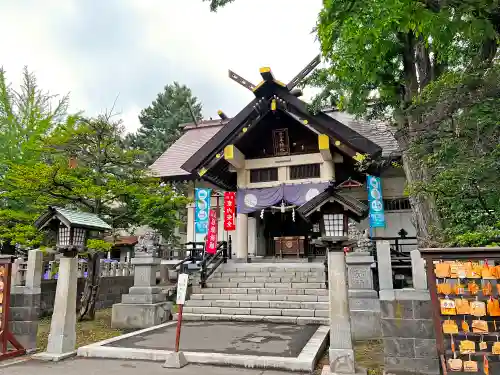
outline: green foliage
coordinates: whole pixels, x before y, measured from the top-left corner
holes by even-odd
[[[182,130],[179,125],[193,122],[193,116],[198,120],[202,120],[202,107],[197,98],[193,96],[191,90],[187,87],[174,82],[172,85],[166,85],[163,92],[159,93],[156,98],[150,106],[142,110],[139,118],[141,126],[135,134],[131,134],[127,136],[127,144],[135,149],[143,150],[145,163],[148,165],[152,164],[163,152],[181,136]]]
[[[110,251],[113,246],[112,243],[99,239],[89,239],[86,241],[86,245],[90,252],[106,252]]]
[[[214,12],[216,12],[219,8],[224,6],[235,1],[236,0],[204,0],[202,1],[209,2],[210,2],[210,10]]]

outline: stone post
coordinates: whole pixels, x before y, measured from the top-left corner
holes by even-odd
[[[337,375],[344,374],[356,374],[351,328],[348,293],[348,287],[346,281],[346,263],[342,245],[339,243],[328,246],[328,274],[329,296],[330,324],[330,347],[329,352],[330,372]]]
[[[46,352],[33,356],[38,359],[50,361],[58,361],[69,357],[75,355],[76,335],[75,327],[76,323],[77,278],[78,270],[78,261],[76,257],[67,257],[65,256],[60,259],[59,273],[57,282],[56,293],[54,304],[54,310],[52,316],[51,325]]]
[[[349,293],[349,302],[351,317],[357,323],[352,327],[353,333],[354,340],[362,340],[379,338],[381,336],[380,309],[380,303],[377,292],[374,289],[372,266],[374,263],[374,257],[368,252],[355,252],[347,254],[346,259]]]
[[[387,298],[394,294],[393,287],[393,278],[391,258],[390,247],[389,241],[382,240],[384,241],[377,241],[376,244],[378,273],[380,294],[381,299]]]
[[[166,296],[162,291],[160,287],[156,286],[156,274],[161,263],[161,259],[153,257],[151,253],[139,252],[132,260],[132,265],[135,265],[134,276],[134,286],[129,289],[129,294],[122,295],[122,302],[113,305],[112,312],[112,328],[125,328],[130,329],[151,327],[166,322],[170,317],[171,303],[166,301]]]
[[[11,291],[10,328],[16,338],[23,347],[30,353],[36,350],[36,343],[38,323],[38,319],[40,310],[41,286],[43,254],[40,250],[30,250],[28,256],[25,286],[14,286]]]
[[[241,261],[246,262],[248,258],[248,214],[237,213],[237,224],[236,255],[237,260]]]
[[[427,281],[427,277],[425,267],[425,260],[422,258],[419,250],[413,250],[410,252],[411,258],[412,268],[413,288],[417,290],[428,290]]]

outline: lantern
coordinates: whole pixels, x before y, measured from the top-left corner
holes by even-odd
[[[348,218],[346,214],[340,213],[323,213],[323,231],[322,235],[328,237],[347,237],[348,233],[348,228],[347,224],[348,222]]]
[[[47,211],[36,220],[35,225],[38,230],[47,229],[51,229],[57,233],[56,247],[61,252],[69,256],[70,253],[81,252],[85,250],[86,241],[89,236],[90,232],[103,232],[111,230],[110,226],[95,214],[67,209],[58,207],[50,207]]]

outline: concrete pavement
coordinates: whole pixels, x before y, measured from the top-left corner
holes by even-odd
[[[232,367],[221,367],[209,366],[189,365],[181,369],[168,369],[162,368],[161,363],[146,362],[140,361],[116,360],[92,359],[75,358],[60,362],[55,363],[51,362],[42,362],[33,360],[4,368],[0,368],[0,375],[100,375],[104,374],[109,375],[136,375],[139,373],[151,375],[261,375],[288,375],[292,373],[271,370],[253,369],[248,369]],[[293,373],[299,375],[305,375],[305,373]]]

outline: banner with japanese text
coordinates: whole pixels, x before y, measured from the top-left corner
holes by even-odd
[[[224,230],[229,231],[234,231],[236,226],[235,225],[235,217],[236,193],[234,192],[224,192]]]
[[[205,251],[209,254],[215,254],[217,251],[217,235],[218,231],[217,218],[217,214],[215,210],[210,210],[209,214],[208,225],[208,233],[206,238]]]
[[[382,186],[380,177],[368,175],[367,176],[368,199],[369,205],[369,222],[370,228],[382,228],[386,226],[382,193]]]
[[[208,230],[209,213],[211,198],[211,189],[195,188],[195,233],[202,234],[206,234]]]

